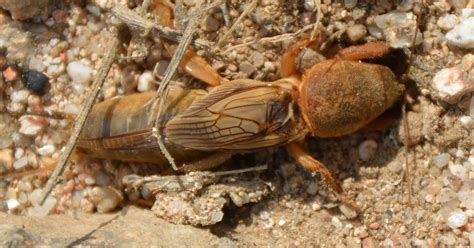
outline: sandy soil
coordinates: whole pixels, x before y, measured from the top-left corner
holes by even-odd
[[[193,222],[183,217],[150,211],[149,202],[143,200],[144,192],[134,193],[124,191],[123,176],[147,171],[147,167],[119,162],[102,161],[89,158],[77,158],[55,194],[55,201],[47,217],[31,217],[35,205],[31,196],[33,189],[43,188],[45,177],[29,177],[11,180],[0,179],[0,220],[0,245],[24,246],[45,244],[55,247],[79,245],[104,246],[126,246],[247,247],[251,246],[290,247],[436,247],[441,246],[474,247],[473,212],[457,192],[473,192],[474,168],[474,159],[472,122],[466,125],[461,119],[474,111],[470,93],[447,103],[432,86],[432,78],[439,70],[458,64],[471,50],[450,45],[441,38],[446,31],[436,25],[440,17],[449,14],[460,16],[461,9],[444,2],[424,6],[420,27],[423,42],[415,50],[412,67],[406,75],[417,92],[408,97],[408,125],[411,141],[408,150],[403,144],[405,135],[400,117],[389,129],[376,132],[363,132],[333,139],[307,138],[306,146],[313,156],[326,165],[341,182],[345,191],[363,211],[357,217],[334,197],[319,180],[294,163],[283,146],[235,157],[222,168],[243,168],[266,164],[267,170],[222,177],[209,185],[182,192],[159,195],[163,201],[172,203],[160,207],[173,209],[175,200],[192,199],[189,209],[199,208],[198,203],[209,204],[208,208],[224,214],[221,222],[207,226],[172,224],[160,218],[156,214],[172,222]],[[11,37],[24,42],[5,43],[17,49],[2,51],[9,65],[30,66],[46,73],[51,79],[51,91],[39,101],[54,110],[76,113],[88,85],[73,82],[68,77],[65,61],[41,66],[41,61],[70,56],[82,61],[91,68],[97,69],[104,52],[97,44],[106,44],[110,35],[104,27],[115,23],[109,13],[88,2],[84,5],[58,4],[44,17],[24,22],[12,21],[6,12],[2,12],[0,22]],[[295,39],[283,39],[234,47],[246,42],[287,33],[293,33],[316,21],[310,1],[293,2],[262,0],[218,53],[213,55],[207,50],[198,51],[228,80],[245,77],[268,81],[277,79],[279,74],[279,59],[282,53]],[[22,134],[20,121],[10,114],[0,113],[3,126],[0,172],[12,173],[15,169],[13,165],[23,154],[36,153],[37,161],[17,170],[31,170],[55,163],[69,135],[73,120],[57,121],[45,128],[40,139]],[[321,6],[323,16],[321,23],[330,40],[346,46],[384,38],[370,31],[375,16],[394,11],[397,7],[386,2],[375,5],[361,0],[353,7],[351,1],[339,2],[324,1]],[[100,100],[135,91],[141,75],[158,63],[158,71],[163,72],[169,60],[157,39],[149,38],[144,41],[136,41],[129,54],[139,54],[145,50],[153,51],[143,57],[135,56],[114,66],[101,95]],[[222,10],[215,7],[204,20],[197,33],[200,38],[216,43],[228,29]],[[25,114],[25,109],[36,106],[33,99],[15,104],[11,94],[25,89],[19,79],[1,84],[4,93],[1,106],[21,116]],[[106,214],[96,212],[101,202],[91,197],[93,187],[109,187],[119,190],[112,203],[117,210]],[[231,20],[236,20],[248,5],[235,1],[227,1]],[[454,229],[448,225],[448,220],[456,210],[467,215],[467,221]],[[251,195],[251,203],[236,207],[235,192]],[[370,29],[357,38],[349,35],[347,30],[353,28],[356,23]],[[50,142],[57,148],[48,155],[38,155],[37,146]],[[202,84],[181,73],[175,79],[203,89]],[[449,164],[439,165],[432,160],[441,154],[449,154]],[[452,168],[458,163],[469,169],[466,176],[459,176]],[[419,6],[415,0],[415,7],[402,5],[398,9],[406,13],[418,12]],[[6,199],[19,199],[20,206],[10,210]],[[185,1],[185,11],[193,11],[196,3],[191,0]],[[9,144],[8,135],[21,134]],[[132,202],[140,202],[145,208],[130,206]],[[31,189],[21,190],[22,179]],[[445,197],[443,188],[454,192]],[[58,40],[53,44],[49,41],[52,37]],[[146,86],[156,90],[156,84]],[[200,212],[207,217],[209,212]]]

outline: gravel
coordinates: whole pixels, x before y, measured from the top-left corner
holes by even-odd
[[[243,155],[231,161],[244,167],[265,163],[271,168],[265,172],[240,175],[200,188],[198,192],[162,193],[152,209],[135,210],[148,215],[146,223],[131,225],[133,218],[126,222],[114,221],[109,224],[127,223],[109,241],[125,238],[123,234],[140,229],[138,237],[142,240],[150,233],[167,233],[172,230],[208,231],[233,240],[241,246],[336,246],[399,247],[415,245],[433,247],[445,244],[466,247],[474,243],[473,225],[474,207],[474,163],[473,136],[474,99],[472,95],[473,61],[470,51],[472,35],[468,29],[474,14],[465,0],[436,1],[424,9],[417,44],[409,78],[413,80],[422,95],[413,97],[408,111],[410,132],[416,138],[406,155],[397,131],[401,125],[383,132],[360,133],[335,139],[307,139],[306,145],[311,154],[328,167],[342,184],[349,199],[356,201],[363,211],[355,222],[353,212],[338,202],[316,177],[309,175],[289,158],[284,148],[266,149],[253,155]],[[15,118],[0,110],[0,174],[48,168],[56,164],[73,125],[73,118],[59,119],[26,115],[27,110],[55,111],[76,114],[103,55],[110,34],[107,28],[113,21],[106,10],[99,9],[91,2],[84,8],[77,6],[55,6],[50,16],[20,23],[0,12],[0,84],[4,97],[0,98],[0,109],[13,113]],[[143,201],[142,196],[152,196],[151,191],[124,192],[121,179],[126,175],[147,171],[146,166],[98,160],[83,156],[74,158],[63,179],[45,205],[38,207],[38,197],[44,184],[44,177],[38,175],[15,179],[0,179],[0,212],[7,212],[6,221],[25,215],[49,216],[40,221],[46,223],[56,216],[66,218],[69,213],[94,213],[86,220],[75,220],[68,228],[83,228],[83,223],[103,217],[98,212],[116,211],[133,200]],[[315,21],[314,1],[305,1],[305,8],[293,2],[263,0],[226,42],[222,51],[231,49],[214,56],[203,50],[198,52],[219,69],[220,74],[229,79],[245,77],[267,81],[279,79],[280,56],[295,40],[289,39],[260,42],[263,37],[295,32]],[[415,1],[404,0],[396,8],[386,1],[378,1],[369,8],[364,3],[352,0],[341,3],[322,2],[320,7],[323,14],[320,29],[333,43],[347,45],[385,39],[391,47],[410,48],[416,25],[415,19],[420,7]],[[159,61],[158,74],[162,73],[169,63],[162,46],[153,37],[145,40],[143,58],[118,62],[112,69],[103,89],[103,99],[135,92],[144,92],[155,88],[152,74],[154,62]],[[214,8],[206,18],[195,36],[211,42],[217,41],[227,31],[220,8]],[[36,96],[37,81],[31,87],[21,82],[19,70],[34,70],[48,78],[50,90]],[[207,229],[196,229],[189,226],[151,225],[144,230],[139,228],[162,219],[173,222],[212,225]],[[239,1],[226,1],[231,24],[245,8]],[[191,87],[204,87],[178,72],[175,80],[184,82]],[[305,63],[318,56],[315,49],[299,56]],[[237,185],[247,182],[247,186],[212,192],[231,183]],[[411,169],[407,181],[402,179],[406,168]],[[252,188],[256,180],[267,189]],[[94,238],[99,237],[104,226],[94,233]],[[196,6],[195,1],[185,1],[187,6]],[[103,8],[106,1],[94,1]],[[253,202],[252,207],[241,207],[249,202]],[[78,245],[90,245],[87,240]]]
[[[34,70],[26,70],[28,71],[24,72],[22,76],[25,84],[25,87],[30,90],[34,94],[41,96],[45,94],[47,89],[49,86],[49,79],[44,73]]]
[[[347,30],[347,34],[349,38],[352,42],[356,42],[366,37],[367,33],[367,29],[364,25],[358,24],[352,26]]]
[[[472,27],[474,26],[474,17],[471,17],[464,20],[459,24],[458,24],[450,31],[446,34],[446,38],[449,43],[455,46],[462,48],[470,49],[474,48],[474,31]]]
[[[79,61],[71,61],[67,66],[67,72],[70,78],[72,79],[73,83],[78,84],[89,85],[92,80],[92,70],[90,67]]]

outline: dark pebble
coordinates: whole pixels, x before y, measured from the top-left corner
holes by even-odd
[[[33,94],[41,96],[44,95],[49,87],[49,78],[44,74],[35,70],[27,70],[23,75],[24,82],[26,87],[27,88],[32,91]]]

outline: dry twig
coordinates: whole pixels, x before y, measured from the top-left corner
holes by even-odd
[[[258,43],[275,42],[283,41],[286,40],[290,39],[294,39],[300,35],[300,34],[312,29],[313,28],[315,24],[310,24],[297,31],[293,33],[288,33],[270,37],[263,38],[258,40],[254,41],[247,42],[230,47],[223,52],[223,54],[225,54],[232,51],[236,49],[241,49],[250,45]]]
[[[62,153],[58,164],[49,178],[46,185],[43,190],[39,199],[40,204],[43,204],[45,200],[53,188],[64,171],[69,158],[70,157],[85,123],[88,115],[91,110],[96,98],[100,91],[116,56],[119,45],[119,40],[116,34],[114,34],[112,39],[107,47],[109,48],[98,71],[91,89],[86,96],[85,102],[77,118],[76,124],[63,152]]]
[[[317,19],[316,20],[315,25],[312,32],[311,33],[310,39],[312,40],[316,37],[318,30],[318,28],[322,18],[322,14],[320,6],[321,4],[321,0],[312,0],[314,1],[317,15]]]
[[[162,26],[152,22],[141,16],[135,12],[129,9],[125,6],[118,4],[113,6],[110,10],[111,13],[122,21],[131,29],[138,30],[153,35],[157,35],[166,39],[173,41],[179,42],[182,38],[183,35],[179,32],[171,28]],[[207,41],[200,39],[194,39],[190,42],[194,47],[198,49],[211,50],[211,45]]]
[[[155,122],[155,126],[153,130],[153,133],[156,138],[161,151],[166,158],[169,162],[174,170],[179,170],[173,158],[164,145],[160,127],[162,123],[163,119],[162,118],[165,100],[169,91],[168,85],[184,55],[185,52],[189,44],[191,43],[193,35],[197,28],[198,24],[197,20],[201,17],[204,11],[200,11],[196,15],[192,15],[189,20],[181,40],[176,50],[170,63],[167,68],[163,79],[158,89],[156,94],[151,102],[155,102],[158,100],[159,107],[158,109],[157,118]]]

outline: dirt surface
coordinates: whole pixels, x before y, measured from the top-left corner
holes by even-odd
[[[474,247],[474,100],[472,94],[474,59],[469,44],[449,41],[447,33],[473,15],[473,1],[433,1],[421,7],[419,2],[407,0],[397,4],[386,1],[324,1],[319,7],[322,14],[319,28],[328,47],[337,44],[344,47],[382,39],[393,48],[399,48],[406,57],[410,55],[416,16],[422,11],[416,48],[411,68],[400,81],[408,81],[409,93],[400,101],[407,103],[407,129],[401,116],[388,128],[375,132],[364,132],[332,139],[307,137],[305,146],[313,156],[326,165],[341,183],[346,193],[362,209],[359,215],[344,205],[314,176],[304,170],[291,159],[284,146],[236,156],[221,167],[223,171],[266,165],[267,170],[204,178],[194,175],[182,179],[168,178],[155,195],[149,188],[134,184],[132,188],[122,179],[132,174],[153,175],[153,166],[94,159],[85,155],[74,156],[60,184],[43,207],[38,206],[38,196],[46,180],[44,176],[55,165],[70,134],[74,119],[31,116],[28,112],[40,110],[76,116],[102,59],[111,36],[110,28],[118,23],[101,1],[49,1],[49,11],[25,21],[13,20],[29,18],[12,11],[25,8],[0,1],[0,7],[13,12],[0,11],[0,87],[3,93],[0,99],[0,174],[13,176],[0,178],[0,245],[46,245],[57,247],[80,245],[92,246],[237,247],[267,246],[274,247]],[[317,18],[316,1],[283,1],[261,0],[219,49],[196,50],[226,79],[249,78],[266,81],[279,79],[281,54],[304,33],[309,35]],[[129,42],[120,52],[122,58],[112,67],[98,101],[138,91],[154,90],[170,59],[157,37],[143,38],[143,31],[126,32]],[[195,35],[214,46],[250,4],[246,2],[229,0],[225,8],[214,7],[205,16]],[[39,71],[49,78],[50,87],[44,95],[33,94],[35,88],[24,84],[21,69]],[[199,7],[198,1],[185,0],[182,8],[175,7],[175,27],[180,31],[187,14]],[[298,66],[305,68],[322,58],[313,49],[298,56]],[[203,84],[180,71],[174,79],[194,88],[206,88]],[[446,83],[437,84],[436,75],[446,68],[449,75]],[[392,12],[391,22],[376,18]],[[132,8],[138,5],[133,1],[124,1]],[[401,63],[391,69],[401,69]]]
[[[62,215],[51,215],[46,218],[19,216],[8,216],[2,213],[0,217],[2,221],[0,228],[1,245],[8,247],[26,246],[31,245],[36,246],[45,245],[53,247],[71,247],[79,245],[102,247],[106,246],[121,247],[148,247],[158,245],[164,247],[194,247],[198,244],[205,244],[209,247],[230,247],[234,246],[233,242],[226,238],[219,238],[204,229],[198,229],[191,226],[186,226],[171,224],[154,216],[152,212],[133,207],[129,207],[115,213],[107,214],[92,214],[78,213],[74,216]]]

